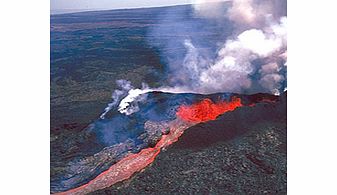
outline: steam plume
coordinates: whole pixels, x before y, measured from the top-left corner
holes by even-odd
[[[108,104],[108,105],[104,110],[104,111],[100,116],[101,119],[104,119],[106,114],[112,109],[113,109],[113,107],[117,105],[123,96],[125,96],[128,92],[130,90],[133,88],[130,81],[124,80],[117,80],[116,83],[119,89],[117,89],[113,92],[112,97],[112,102]]]
[[[146,93],[154,91],[152,90],[154,89],[149,89],[144,83],[142,89],[132,89],[129,91],[127,96],[123,99],[121,101],[119,105],[118,110],[119,112],[124,114],[129,115],[135,112],[139,111],[138,101],[139,102],[141,102],[145,100],[146,98]]]
[[[210,19],[216,18],[218,21],[226,18],[232,21],[236,29],[231,39],[227,39],[223,45],[219,48],[216,58],[207,62],[206,68],[200,68],[205,66],[197,61],[198,57],[194,57],[194,61],[186,63],[184,62],[184,66],[195,67],[195,63],[199,64],[199,69],[193,68],[196,72],[190,73],[197,76],[192,87],[186,83],[183,84],[189,86],[194,90],[201,93],[210,93],[227,91],[228,92],[246,92],[250,93],[257,92],[269,92],[275,94],[279,94],[282,89],[282,83],[285,79],[285,71],[280,71],[285,69],[286,61],[286,55],[281,55],[287,51],[287,35],[286,30],[287,20],[286,16],[281,16],[284,12],[283,0],[234,0],[230,2],[231,4],[226,13],[221,12],[218,8],[219,2],[202,1],[198,0],[194,6],[194,11],[198,16]],[[194,54],[187,53],[185,60],[189,55],[198,55],[198,49],[196,48]],[[252,75],[257,75],[258,81],[253,80]],[[261,64],[254,64],[258,59]],[[267,64],[274,64],[272,71],[271,66]],[[197,85],[196,89],[192,88]]]
[[[253,93],[262,92],[267,92],[278,95],[282,91],[286,89],[287,47],[287,33],[286,0],[243,0],[221,1],[215,0],[211,1],[201,0],[196,0],[194,5],[192,5],[195,16],[223,25],[223,21],[228,21],[228,27],[232,26],[233,30],[229,36],[224,36],[212,44],[215,49],[215,53],[205,52],[200,45],[201,39],[192,33],[194,28],[200,24],[194,21],[180,25],[179,17],[167,15],[163,22],[170,21],[179,28],[174,28],[177,32],[187,30],[183,34],[191,34],[191,37],[187,37],[180,42],[185,48],[185,54],[176,50],[174,55],[166,53],[165,48],[161,49],[154,41],[149,43],[158,48],[162,51],[162,57],[168,58],[169,77],[168,86],[164,86],[156,89],[152,89],[145,87],[141,89],[129,89],[128,94],[121,102],[118,109],[121,113],[130,114],[139,110],[137,102],[143,101],[147,92],[154,91],[160,91],[177,93],[182,92],[189,92],[205,94],[220,92]],[[172,28],[163,28],[159,27],[153,31],[151,38],[159,35],[172,33]],[[169,39],[166,43],[167,46],[177,45],[177,39]],[[176,59],[182,59],[179,63],[170,61],[171,58]],[[124,94],[125,90],[115,92],[115,95]],[[113,97],[113,104],[121,99]],[[184,25],[190,25],[189,28],[184,28]]]

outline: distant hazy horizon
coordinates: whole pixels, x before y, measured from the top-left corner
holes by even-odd
[[[51,0],[50,9],[50,14],[54,15],[57,14],[74,13],[78,12],[93,11],[107,10],[126,9],[144,8],[157,7],[161,7],[178,5],[191,4],[194,0],[162,0],[164,1],[153,0],[143,1],[145,0],[137,1],[127,0],[119,1],[97,0],[71,0],[73,1],[65,0]]]

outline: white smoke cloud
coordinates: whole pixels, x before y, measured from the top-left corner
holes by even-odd
[[[228,0],[194,0],[193,2],[193,6],[194,10],[199,16],[203,17],[212,18],[216,18],[223,17],[224,15],[224,13],[222,7],[224,1],[230,1]]]
[[[205,0],[195,0],[193,6],[195,13],[199,16],[211,19],[218,18],[222,18],[226,17],[237,24],[239,26],[246,26],[255,27],[265,20],[267,16],[268,17],[272,15],[273,11],[273,1],[263,1],[261,4],[256,2],[261,0]],[[225,13],[222,7],[223,2],[229,2],[230,6]]]
[[[270,88],[272,93],[275,95],[280,95],[280,89],[279,91],[280,83],[280,82],[284,80],[284,77],[282,75],[275,73],[271,74],[268,74],[262,77],[259,81],[262,86],[266,88]]]
[[[192,39],[186,39],[183,43],[186,49],[186,54],[182,63],[177,69],[175,65],[168,64],[173,68],[172,79],[174,82],[172,87],[165,86],[154,89],[147,88],[137,89],[130,88],[126,97],[120,102],[118,110],[122,113],[129,115],[139,110],[138,102],[143,101],[146,93],[153,91],[158,91],[174,93],[196,93],[207,94],[219,92],[268,92],[277,95],[287,87],[283,84],[286,79],[285,70],[287,63],[287,17],[281,15],[278,6],[282,0],[233,0],[226,3],[229,8],[224,10],[220,0],[209,1],[205,0],[196,0],[193,6],[195,14],[217,22],[226,19],[232,21],[235,26],[235,30],[229,39],[219,40],[223,43],[218,49],[215,58],[208,56],[200,49],[194,45]],[[213,44],[217,46],[219,42]],[[116,96],[120,93],[116,91]]]
[[[278,64],[274,62],[273,62],[271,63],[270,63],[263,65],[259,71],[262,75],[263,75],[279,72],[280,70],[280,68]]]
[[[228,41],[225,48],[223,49],[225,50],[230,49],[228,50],[246,49],[255,54],[261,57],[266,57],[281,48],[282,44],[282,38],[278,36],[273,35],[269,37],[261,30],[253,29],[245,31],[239,35],[236,41]]]
[[[198,16],[210,19],[215,17],[220,18],[226,17],[235,23],[237,28],[231,39],[226,40],[222,47],[219,48],[216,59],[206,59],[209,61],[200,63],[200,58],[198,48],[195,48],[191,42],[189,44],[183,66],[191,72],[188,74],[194,78],[192,82],[188,83],[183,83],[177,87],[188,89],[199,93],[234,92],[250,91],[253,82],[251,75],[257,72],[260,73],[260,79],[257,83],[261,85],[255,88],[275,94],[278,94],[282,87],[281,83],[286,79],[279,70],[283,69],[278,65],[281,59],[285,60],[282,66],[286,66],[287,34],[287,17],[278,17],[277,9],[275,1],[251,0],[233,0],[226,14],[221,14],[216,3],[207,3],[208,1],[202,0],[195,3],[194,8],[195,12]],[[270,67],[265,65],[257,65],[252,62],[258,60],[264,61],[269,64],[276,64],[278,68],[270,72]]]
[[[252,0],[234,0],[232,4],[232,6],[228,11],[228,15],[229,19],[238,23],[249,24],[254,24],[258,16],[257,15],[256,8],[254,11]]]
[[[112,94],[112,102],[108,104],[108,105],[104,110],[104,111],[100,116],[101,119],[104,119],[106,114],[115,106],[118,104],[122,97],[122,96],[127,94],[129,90],[130,90],[134,87],[131,84],[131,82],[126,80],[117,80],[116,83],[119,89],[116,89]]]
[[[129,115],[131,114],[139,111],[139,108],[138,103],[146,100],[146,93],[154,91],[152,90],[154,89],[149,89],[147,85],[143,84],[143,85],[142,89],[132,89],[128,91],[128,95],[123,99],[121,101],[118,108],[118,111],[123,114]]]
[[[264,66],[258,67],[251,62],[257,59],[262,59],[271,63],[277,64],[276,61],[287,57],[283,54],[286,50],[286,18],[281,18],[279,22],[260,30],[258,29],[250,29],[242,32],[234,39],[229,39],[218,52],[216,60],[208,60],[200,56],[198,48],[195,48],[190,40],[184,41],[187,51],[182,68],[189,71],[179,71],[185,74],[185,80],[181,80],[182,75],[178,73],[177,80],[180,80],[180,85],[175,87],[183,90],[206,94],[220,92],[241,92],[250,89],[252,82],[251,75],[257,71],[261,74],[261,81],[258,82],[264,90],[274,94],[278,94],[281,87],[281,83],[285,78],[279,74],[280,66],[277,71],[272,71],[270,76],[265,73],[268,66]]]

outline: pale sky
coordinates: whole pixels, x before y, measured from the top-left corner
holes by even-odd
[[[187,4],[191,3],[193,1],[191,0],[49,0],[51,1],[50,8],[52,11],[57,10],[104,10],[115,9],[128,8],[149,7],[155,7],[172,5]]]

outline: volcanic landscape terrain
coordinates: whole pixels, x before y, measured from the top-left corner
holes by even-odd
[[[111,100],[111,94],[117,87],[116,80],[122,79],[130,81],[134,87],[140,87],[143,82],[153,87],[163,85],[167,79],[165,64],[169,62],[160,58],[159,48],[168,40],[188,37],[192,35],[204,40],[203,47],[213,49],[210,45],[220,37],[227,36],[231,33],[232,28],[230,24],[221,26],[193,15],[193,9],[189,6],[175,6],[170,7],[139,9],[102,11],[55,15],[51,15],[51,90],[51,124],[51,191],[55,191],[53,185],[62,185],[53,179],[63,173],[65,168],[74,156],[84,156],[96,153],[108,145],[104,142],[98,141],[91,135],[82,132],[87,126],[97,120],[106,106]],[[166,51],[174,56],[178,53],[182,53],[186,48],[182,44],[165,47]],[[168,33],[162,33],[158,36],[154,37],[153,33],[149,33],[154,28],[169,29]],[[181,24],[193,22],[203,28],[192,29],[188,26]],[[179,17],[162,22],[166,15]],[[80,145],[84,140],[92,140],[84,145]],[[181,23],[178,28],[176,22],[177,18]],[[179,59],[172,59],[180,63]]]
[[[287,126],[287,95],[285,92],[277,103],[259,103],[252,107],[242,107],[230,112],[225,113],[213,121],[198,124],[187,129],[177,142],[159,154],[153,164],[140,173],[135,175],[132,179],[117,184],[111,187],[91,193],[99,195],[118,194],[287,194]]]
[[[168,64],[185,64],[186,44],[167,44],[171,39],[179,43],[186,39],[196,40],[195,47],[213,57],[218,49],[213,45],[219,40],[230,36],[235,30],[235,26],[228,20],[215,22],[195,15],[190,5],[168,7],[85,12],[68,14],[51,15],[51,89],[50,172],[50,194],[286,194],[287,161],[287,92],[282,90],[281,94],[273,95],[264,91],[253,93],[244,90],[239,93],[226,92],[201,94],[192,92],[175,93],[175,92],[151,90],[143,94],[128,106],[136,111],[129,113],[122,113],[118,105],[129,94],[115,89],[133,84],[129,89],[158,89],[162,86],[168,86],[176,77],[170,72]],[[116,102],[112,104],[111,94],[116,94],[121,93],[119,98],[112,98]],[[251,77],[259,77],[259,70]],[[287,73],[283,67],[280,72]],[[165,29],[158,33],[156,29]],[[283,59],[277,63],[286,63]],[[285,79],[280,85],[286,85]],[[254,63],[260,63],[257,59]]]

